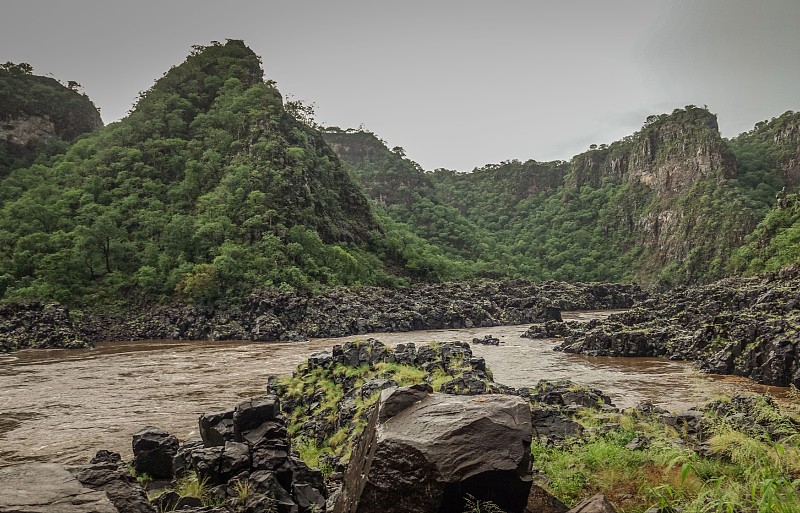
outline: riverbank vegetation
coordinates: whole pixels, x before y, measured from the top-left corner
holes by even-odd
[[[494,382],[465,345],[435,344],[414,349],[412,358],[406,346],[391,350],[371,339],[339,346],[333,352],[314,355],[292,375],[270,385],[282,400],[293,445],[308,465],[322,469],[326,476],[347,465],[353,448],[383,388],[396,385],[427,384],[435,392],[465,395],[500,393],[520,395],[529,399],[533,418],[562,418],[557,424],[535,424],[531,448],[534,482],[569,507],[598,492],[606,495],[621,513],[642,513],[652,507],[689,513],[729,513],[733,512],[786,513],[800,510],[800,411],[782,410],[767,396],[725,396],[687,412],[668,412],[648,403],[623,411],[612,408],[601,392],[567,382],[559,383],[542,382],[535,388],[514,390]]]
[[[751,425],[736,423],[744,414],[740,412],[735,420],[723,415],[706,414],[706,423],[699,437],[687,435],[683,426],[670,427],[659,421],[660,414],[650,415],[634,410],[612,415],[590,411],[582,411],[576,418],[586,429],[587,435],[568,439],[556,445],[534,441],[532,448],[534,464],[541,472],[537,477],[546,489],[569,506],[590,495],[603,492],[624,513],[642,512],[651,507],[668,508],[689,513],[716,512],[721,513],[746,511],[764,513],[800,511],[800,444],[795,421],[780,413],[774,405],[762,398],[754,402],[755,408],[746,414],[770,428],[753,430]]]

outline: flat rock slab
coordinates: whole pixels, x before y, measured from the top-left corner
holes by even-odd
[[[29,463],[0,468],[0,513],[119,513],[105,493],[92,490],[83,486],[66,468],[58,464],[42,463]]]

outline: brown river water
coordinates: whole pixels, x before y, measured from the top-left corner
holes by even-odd
[[[245,398],[264,393],[267,376],[289,374],[312,353],[360,336],[334,339],[316,339],[306,342],[274,343],[190,341],[146,341],[98,344],[94,350],[29,350],[0,356],[0,466],[23,461],[45,461],[67,463],[86,463],[98,449],[110,449],[130,458],[132,434],[147,425],[159,426],[183,439],[196,433],[199,414],[231,408]],[[398,343],[464,340],[491,334],[501,340],[501,346],[472,345],[474,354],[484,357],[498,382],[515,387],[535,385],[540,379],[567,379],[605,391],[618,407],[630,407],[647,400],[671,410],[682,410],[726,392],[749,391],[768,393],[785,401],[786,389],[761,386],[742,378],[702,374],[690,363],[651,358],[588,357],[551,351],[558,341],[519,338],[529,325],[483,328],[371,334],[392,347]],[[610,312],[564,312],[564,320],[602,317]]]

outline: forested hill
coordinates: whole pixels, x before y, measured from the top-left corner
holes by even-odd
[[[596,146],[566,162],[509,161],[464,173],[439,169],[429,173],[369,132],[316,127],[297,102],[285,102],[272,81],[265,79],[260,59],[239,40],[196,47],[183,63],[169,70],[141,95],[128,117],[49,151],[37,146],[32,163],[15,160],[0,180],[0,300],[53,299],[71,304],[104,305],[117,301],[178,300],[201,303],[227,301],[264,287],[310,290],[337,285],[403,285],[411,282],[505,277],[537,280],[596,281],[639,280],[649,284],[670,285],[708,281],[725,275],[774,269],[800,259],[800,213],[795,193],[800,183],[800,115],[790,112],[730,141],[720,136],[715,115],[695,106],[648,118],[640,131],[610,145]],[[96,109],[73,85],[26,90],[23,83],[53,85],[24,66],[7,64],[0,79],[3,112],[48,116],[59,136],[67,141],[100,124]]]
[[[402,148],[388,149],[376,136],[366,133],[329,128],[324,137],[362,179],[369,194],[388,215],[461,262],[461,271],[478,275],[505,275],[536,279],[583,280],[614,280],[635,279],[664,286],[708,281],[743,270],[762,271],[768,255],[752,256],[752,252],[770,253],[771,232],[761,236],[759,245],[747,238],[770,229],[756,226],[776,206],[775,195],[786,185],[790,193],[800,181],[800,126],[797,114],[790,112],[732,140],[724,140],[719,133],[716,117],[704,108],[689,106],[669,114],[649,117],[640,131],[612,144],[596,146],[566,162],[510,161],[464,173],[442,170],[427,173],[403,157]],[[765,222],[782,226],[793,223],[787,212],[767,216]],[[798,253],[780,260],[783,264],[799,259]]]
[[[102,125],[99,112],[87,96],[79,92],[80,84],[70,80],[66,86],[53,78],[34,75],[30,64],[6,62],[0,65],[0,178],[4,177],[13,169],[30,165],[35,158],[44,155],[52,155],[66,150],[67,144],[83,134],[91,131]]]
[[[178,296],[193,301],[214,301],[270,285],[301,288],[341,284],[394,284],[395,277],[384,270],[384,264],[403,274],[406,248],[392,246],[381,231],[366,197],[318,132],[289,116],[274,82],[264,80],[260,59],[239,40],[196,48],[184,63],[169,70],[141,97],[128,117],[79,140],[64,154],[11,173],[0,187],[0,293],[7,299],[41,298],[93,303],[121,298]]]

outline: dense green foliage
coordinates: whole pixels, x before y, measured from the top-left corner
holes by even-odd
[[[790,111],[768,122],[759,122],[752,131],[744,133],[731,141],[731,146],[736,154],[742,170],[739,179],[747,185],[755,184],[755,189],[759,194],[755,198],[754,207],[767,214],[747,239],[746,244],[737,250],[731,259],[730,272],[750,274],[777,270],[786,265],[800,262],[800,215],[797,192],[800,169],[800,114]]]
[[[43,298],[91,303],[134,296],[213,302],[266,286],[311,288],[365,284],[401,285],[411,280],[439,281],[485,277],[598,281],[640,280],[667,285],[711,280],[729,273],[773,269],[798,260],[796,214],[792,208],[773,209],[775,194],[786,185],[791,193],[800,181],[796,167],[800,115],[790,112],[732,140],[721,140],[714,115],[695,106],[648,118],[641,131],[609,145],[597,146],[567,162],[509,161],[463,173],[440,169],[429,173],[369,132],[316,127],[312,109],[297,101],[285,102],[272,81],[264,81],[259,58],[239,40],[200,47],[143,93],[128,117],[67,146],[51,139],[32,164],[0,147],[0,166],[7,174],[0,189],[0,297],[11,299]],[[0,68],[0,111],[78,120],[74,112],[98,113],[73,82],[66,88],[53,79],[33,76],[28,66],[7,64]],[[58,124],[66,139],[76,136],[75,126]]]
[[[127,118],[75,143],[66,154],[13,173],[4,180],[0,198],[0,284],[7,298],[45,297],[66,301],[111,299],[136,291],[155,297],[179,293],[191,300],[210,301],[269,285],[312,287],[320,285],[395,283],[377,255],[401,258],[407,253],[382,235],[364,195],[317,132],[297,121],[284,110],[282,97],[272,83],[263,81],[259,58],[239,40],[198,48],[183,64],[168,71],[140,100]]]
[[[16,119],[34,117],[48,120],[53,123],[54,137],[26,144],[15,144],[0,136],[0,178],[7,175],[11,170],[31,165],[36,158],[49,156],[61,153],[66,149],[68,141],[72,141],[81,135],[92,130],[101,124],[99,113],[87,96],[78,92],[78,84],[70,81],[67,87],[52,78],[34,75],[32,67],[25,63],[16,64],[9,62],[0,65],[0,125],[12,125]]]
[[[704,108],[689,106],[669,114],[648,117],[641,131],[609,145],[597,146],[567,162],[509,161],[463,173],[441,169],[427,173],[405,157],[401,148],[390,149],[370,132],[329,129],[323,136],[362,181],[368,194],[386,215],[441,251],[453,264],[446,276],[507,276],[532,279],[611,281],[634,279],[664,286],[709,281],[724,276],[736,266],[730,258],[774,204],[775,193],[785,184],[783,166],[797,151],[790,141],[776,144],[776,133],[797,133],[800,122],[792,112],[728,142],[720,137],[715,117]]]

